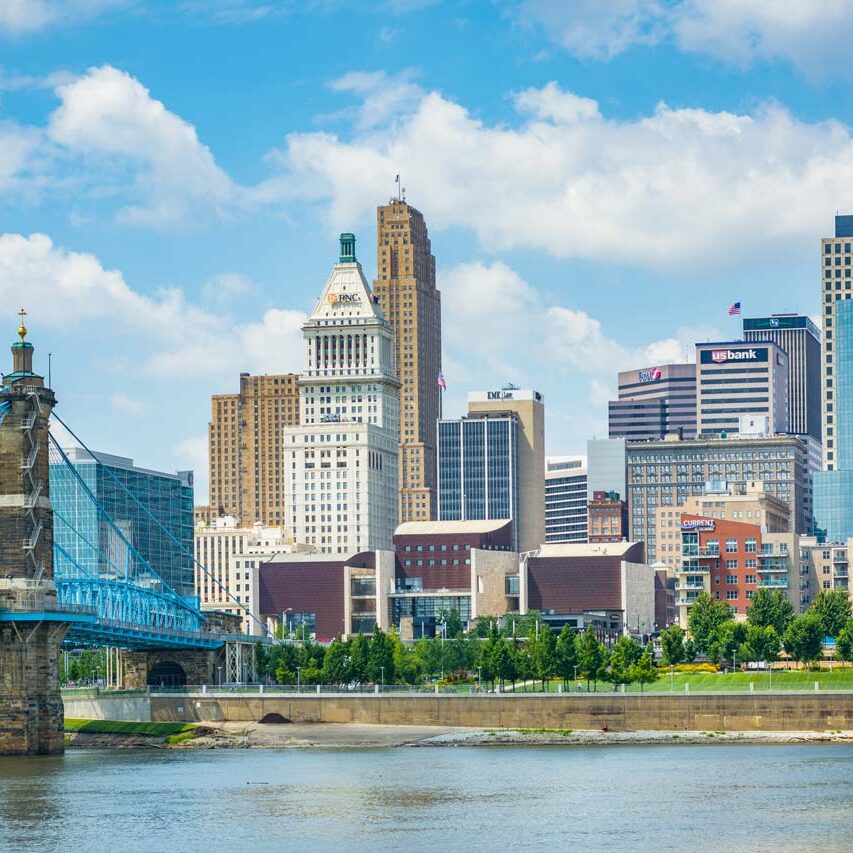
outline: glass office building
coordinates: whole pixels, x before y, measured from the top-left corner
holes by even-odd
[[[827,342],[835,347],[831,374],[824,378],[827,401],[833,406],[834,434],[830,433],[826,439],[826,450],[834,454],[833,470],[817,471],[814,476],[815,533],[821,542],[843,542],[853,535],[853,300],[839,297],[834,306],[834,331],[826,334]]]
[[[134,548],[167,585],[182,596],[193,596],[193,478],[190,470],[169,474],[135,467],[132,459],[99,453],[94,457],[81,448],[64,450],[79,477],[64,462],[51,460],[50,469],[50,495],[56,516],[54,533],[60,571],[80,571],[97,576],[121,576],[125,567],[132,576],[139,570],[135,565]],[[102,513],[89,496],[88,491],[103,508]]]
[[[518,423],[515,416],[497,417],[472,416],[456,420],[441,420],[438,424],[438,521],[518,519],[519,500]],[[517,551],[518,524],[513,524],[514,547]]]

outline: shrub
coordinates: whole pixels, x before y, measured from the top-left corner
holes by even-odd
[[[719,672],[719,665],[709,662],[705,662],[703,663],[683,663],[675,666],[675,672],[692,673],[715,673]]]

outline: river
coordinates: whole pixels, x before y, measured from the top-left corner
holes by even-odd
[[[0,849],[12,851],[230,851],[567,849],[600,850],[853,850],[853,748],[841,745],[693,745],[592,747],[485,747],[172,751],[70,751],[63,757],[0,759]]]

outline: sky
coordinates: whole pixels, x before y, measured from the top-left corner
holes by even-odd
[[[396,192],[396,173],[428,225],[443,299],[444,416],[463,414],[467,392],[513,383],[545,394],[548,453],[583,453],[587,437],[606,436],[606,410],[620,370],[691,359],[694,342],[739,338],[739,321],[726,315],[728,304],[741,300],[746,317],[781,312],[819,313],[820,237],[832,234],[834,214],[853,211],[853,66],[848,59],[853,0],[364,0],[0,0],[0,323],[11,345],[22,305],[42,373],[50,353],[59,414],[88,445],[161,470],[196,469],[197,503],[207,500],[206,436],[211,394],[236,392],[240,372],[288,373],[302,369],[301,326],[337,258],[339,231],[353,231],[367,280],[375,275],[375,208]]]

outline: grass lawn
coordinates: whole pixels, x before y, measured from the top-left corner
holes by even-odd
[[[80,732],[95,734],[119,734],[133,736],[142,736],[159,737],[181,735],[193,732],[196,727],[195,723],[143,722],[133,722],[102,720],[90,720],[65,718],[65,733]]]
[[[644,686],[644,692],[685,692],[685,685],[689,685],[690,692],[709,692],[750,691],[750,683],[754,684],[753,690],[767,692],[770,688],[770,674],[766,671],[723,673],[674,673],[671,679],[669,670],[661,669],[659,679],[655,682]],[[827,669],[816,671],[774,670],[772,676],[772,691],[812,691],[817,681],[821,690],[853,690],[853,668],[837,669],[831,672]],[[541,683],[524,685],[518,684],[514,692],[542,692]],[[605,682],[598,682],[598,692],[612,692],[612,685]],[[625,692],[638,693],[642,691],[639,684],[625,685]],[[552,681],[547,686],[548,692],[557,692],[561,683]],[[570,683],[566,692],[579,692],[576,684]],[[586,682],[578,680],[582,690],[586,691]]]

